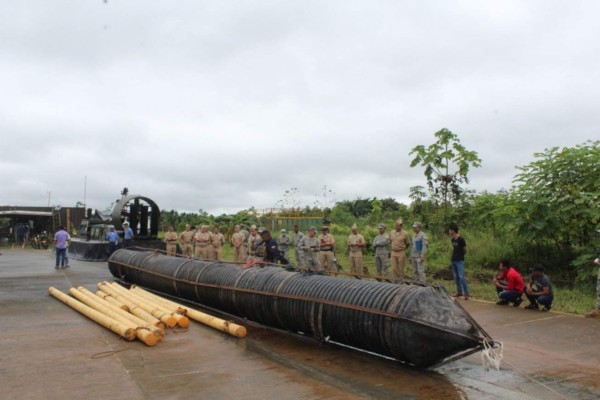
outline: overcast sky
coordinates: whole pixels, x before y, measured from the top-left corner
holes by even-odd
[[[600,136],[600,1],[416,1],[249,1],[22,0],[0,2],[0,124],[2,156],[0,160],[0,205],[47,205],[49,191],[51,205],[73,206],[84,198],[84,179],[87,175],[87,206],[103,209],[117,198],[123,186],[153,199],[164,209],[229,213],[254,206],[260,209],[274,206],[285,190],[295,187],[302,205],[361,197],[393,197],[406,203],[410,186],[425,185],[422,168],[410,169],[409,151],[416,145],[433,143],[433,133],[445,127],[455,132],[466,147],[479,153],[484,165],[472,173],[471,189],[494,191],[510,187],[516,168],[533,160],[533,153],[554,146],[572,146]],[[332,191],[324,201],[322,187]]]

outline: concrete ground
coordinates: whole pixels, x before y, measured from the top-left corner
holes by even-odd
[[[92,290],[98,281],[112,279],[106,264],[71,261],[71,269],[55,271],[53,254],[45,250],[0,249],[0,366],[0,391],[2,399],[78,399],[85,398],[126,399],[355,399],[364,398],[383,399],[396,398],[419,399],[596,399],[600,397],[600,320],[591,320],[572,315],[529,311],[474,300],[461,302],[490,334],[505,345],[504,360],[500,371],[482,372],[480,355],[476,354],[433,371],[418,371],[384,360],[331,345],[319,346],[312,342],[251,325],[246,339],[237,339],[195,323],[186,332],[172,332],[154,348],[145,347],[141,342],[127,342],[72,310],[47,294],[48,287],[53,286],[66,292],[69,287],[82,285]]]

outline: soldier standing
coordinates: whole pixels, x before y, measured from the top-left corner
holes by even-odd
[[[303,252],[301,257],[304,266],[310,269],[314,269],[317,271],[322,271],[322,267],[319,261],[318,252],[319,254],[319,241],[316,236],[316,227],[312,226],[309,230],[307,236],[302,237],[299,242],[299,250]]]
[[[373,246],[375,250],[375,263],[377,271],[377,275],[382,277],[389,278],[388,271],[390,252],[389,254],[390,237],[385,233],[386,229],[385,224],[379,224],[379,235],[374,238],[373,242]]]
[[[244,245],[245,241],[244,235],[239,225],[235,225],[234,229],[234,233],[231,238],[231,243],[234,249],[234,262],[243,262],[245,257],[243,245]]]
[[[249,254],[248,250],[248,241],[250,234],[250,233],[246,228],[244,224],[240,224],[240,229],[244,236],[244,242],[243,247],[244,255],[244,259],[245,261]]]
[[[303,258],[302,260],[303,251],[299,249],[299,244],[300,240],[304,237],[303,233],[299,231],[299,229],[298,225],[294,225],[293,229],[294,231],[294,247],[295,255],[297,263],[299,266],[303,265]]]
[[[182,248],[182,252],[185,257],[191,258],[193,255],[193,246],[194,234],[190,229],[190,225],[186,223],[185,229],[179,236],[179,240]]]
[[[414,278],[418,283],[426,283],[425,270],[425,258],[428,245],[428,239],[424,232],[422,231],[420,222],[414,222],[412,226],[414,234],[411,255],[411,259],[414,272]]]
[[[393,277],[396,281],[404,279],[404,270],[406,257],[405,250],[409,247],[411,243],[407,232],[402,229],[403,223],[402,219],[398,219],[395,224],[395,230],[391,232],[390,236],[391,248],[392,251],[391,256],[391,262]]]
[[[362,250],[366,245],[364,237],[358,233],[358,229],[355,223],[351,228],[352,232],[348,239],[347,245],[349,250],[351,273],[363,275],[363,269]]]
[[[170,225],[164,237],[164,241],[166,244],[166,254],[174,256],[176,253],[178,237],[172,225]]]
[[[277,240],[278,247],[280,252],[287,261],[289,262],[289,247],[291,243],[291,239],[289,235],[287,233],[286,229],[281,229],[279,238]]]
[[[320,252],[319,259],[321,266],[325,268],[325,270],[332,272],[337,272],[337,268],[333,262],[334,256],[333,252],[335,244],[335,240],[333,236],[329,233],[329,226],[322,226],[322,233],[319,239],[319,248]]]
[[[195,249],[195,257],[206,260],[210,259],[212,251],[211,250],[211,236],[208,230],[208,225],[203,225],[198,232],[194,235]]]
[[[260,258],[257,254],[259,244],[263,241],[258,234],[256,226],[252,224],[250,231],[249,236],[247,240],[248,256],[248,260],[254,260]]]
[[[219,226],[215,226],[214,229],[212,238],[212,242],[213,258],[215,260],[222,261],[222,247],[225,243],[224,235],[220,232]]]

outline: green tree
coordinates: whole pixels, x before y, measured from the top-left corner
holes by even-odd
[[[458,136],[448,129],[444,128],[434,134],[436,142],[428,146],[420,145],[413,148],[409,155],[415,155],[410,165],[412,169],[418,165],[425,167],[424,173],[426,177],[428,186],[434,198],[441,200],[445,210],[450,200],[457,201],[462,191],[461,185],[469,183],[468,173],[471,167],[476,168],[481,165],[481,160],[476,152],[468,150],[461,144]]]
[[[559,251],[563,261],[573,256],[594,254],[600,242],[600,235],[597,230],[600,222],[600,141],[589,141],[573,148],[562,148],[554,147],[535,154],[536,160],[523,167],[518,167],[519,172],[514,179],[515,187],[511,193],[512,205],[515,217],[514,221],[520,235],[539,245],[549,241],[553,247]]]

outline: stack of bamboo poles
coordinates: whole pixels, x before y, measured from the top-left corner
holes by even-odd
[[[240,338],[246,337],[246,328],[241,326],[183,306],[135,286],[127,289],[115,282],[102,282],[97,284],[98,291],[94,293],[81,286],[77,288],[70,288],[68,292],[70,296],[52,287],[49,288],[49,293],[56,298],[87,317],[129,341],[138,339],[148,346],[154,346],[165,337],[165,328],[188,327],[191,319]]]

